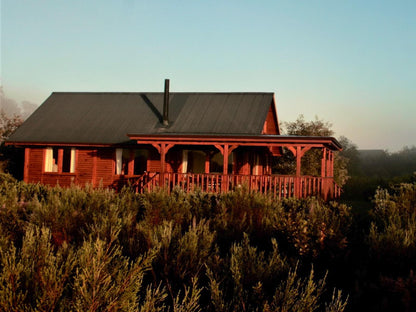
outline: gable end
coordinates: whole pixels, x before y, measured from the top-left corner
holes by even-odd
[[[262,132],[262,134],[271,135],[280,135],[280,131],[278,121],[276,109],[274,100],[270,106],[270,107],[265,120]]]

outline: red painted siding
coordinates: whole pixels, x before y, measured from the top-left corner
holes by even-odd
[[[26,151],[28,158],[26,179],[28,182],[41,183],[51,185],[69,186],[75,184],[82,186],[90,183],[94,187],[100,186],[105,187],[111,187],[115,186],[120,178],[115,172],[115,148],[98,148],[94,149],[86,148],[77,148],[76,151],[75,173],[62,173],[44,172],[44,166],[45,148],[33,147]],[[254,174],[253,169],[257,168],[255,174],[270,174],[270,169],[267,163],[267,158],[261,150],[255,150],[243,148],[234,152],[234,170],[230,169],[230,173],[235,172],[238,174],[247,175]],[[181,172],[182,154],[182,149],[175,149],[167,152],[165,173],[176,173]],[[161,167],[160,154],[154,149],[150,148],[147,163],[147,172],[161,172]],[[256,157],[259,158],[257,166],[253,165],[256,163]]]
[[[239,169],[238,170],[238,174],[246,175],[250,174],[251,168],[249,161],[249,158],[250,152],[246,150],[242,152],[241,153],[238,158],[238,165]]]
[[[115,177],[115,149],[97,149],[96,168],[96,181],[97,185],[102,185],[103,187],[107,187],[112,185],[114,181]]]
[[[280,133],[277,123],[276,114],[275,110],[272,104],[267,115],[265,123],[263,129],[262,133],[264,134],[275,135]]]
[[[87,149],[81,149],[77,151],[78,155],[76,164],[75,168],[77,176],[77,184],[84,186],[87,184],[93,184],[94,163],[94,157],[96,157],[96,151]]]
[[[76,175],[72,173],[43,173],[42,178],[42,183],[46,185],[50,185],[52,186],[59,185],[65,187],[72,186],[70,185],[75,184]]]
[[[147,161],[147,166],[148,172],[160,172],[161,166],[160,158],[159,154],[156,150],[152,149],[149,152],[149,157]]]
[[[166,171],[169,172],[179,172],[182,162],[182,150],[171,150],[167,153],[166,162]]]
[[[114,171],[114,164],[115,160],[114,149],[102,149],[98,150],[88,149],[77,149],[76,154],[75,173],[58,173],[44,172],[44,148],[30,148],[27,153],[29,161],[27,165],[27,176],[24,181],[35,183],[41,183],[51,185],[69,186],[73,184],[84,186],[87,184],[93,184],[93,186],[98,186],[101,182],[104,187],[111,186],[115,178]]]
[[[42,148],[31,148],[29,154],[29,163],[27,167],[27,180],[26,182],[34,183],[43,182],[42,180],[43,166],[44,152]]]

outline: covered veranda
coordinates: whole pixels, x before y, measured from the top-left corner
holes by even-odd
[[[295,197],[320,196],[326,200],[339,197],[341,190],[334,180],[334,152],[342,149],[337,140],[331,137],[286,136],[274,135],[235,136],[231,135],[174,135],[170,134],[150,135],[129,134],[130,139],[135,141],[139,145],[151,146],[156,150],[160,158],[159,170],[147,171],[140,176],[126,177],[135,188],[137,192],[151,191],[157,188],[163,188],[170,192],[174,187],[178,187],[188,192],[197,189],[208,192],[221,193],[232,190],[237,187],[245,186],[251,191],[266,193],[278,198],[286,197]],[[168,170],[169,151],[175,148],[185,150],[190,148],[202,150],[206,154],[204,172],[186,172],[186,170]],[[236,160],[231,166],[229,162],[232,151],[245,150],[246,155],[251,150],[260,148],[263,152],[263,161],[261,165],[261,170],[242,170],[242,166],[238,166]],[[283,148],[288,149],[294,156],[296,160],[296,175],[281,175],[272,173],[271,166],[271,158],[280,156]],[[322,154],[320,176],[309,176],[301,175],[301,161],[303,156],[312,149],[319,149]],[[212,150],[219,151],[222,157],[222,172],[211,172],[210,161],[213,154]],[[247,162],[254,158],[246,157]]]

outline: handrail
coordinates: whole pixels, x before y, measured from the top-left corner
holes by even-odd
[[[283,175],[248,175],[212,173],[171,173],[147,172],[139,177],[132,177],[131,180],[136,180],[133,184],[136,188],[136,192],[151,191],[158,187],[163,187],[169,192],[176,187],[188,192],[199,189],[205,192],[218,193],[226,192],[245,185],[250,192],[258,192],[272,195],[277,198],[281,198],[296,197],[300,198],[310,196],[321,196],[325,199],[340,197],[341,188],[335,182],[332,177],[297,176]]]

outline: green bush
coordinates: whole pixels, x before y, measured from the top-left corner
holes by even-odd
[[[373,211],[374,219],[372,223],[368,239],[371,252],[380,260],[380,265],[393,267],[388,270],[399,272],[403,268],[407,273],[410,265],[412,269],[416,269],[416,264],[414,260],[416,256],[416,184],[402,184],[392,189],[391,194],[388,190],[379,189],[377,190],[374,201],[375,206]]]

